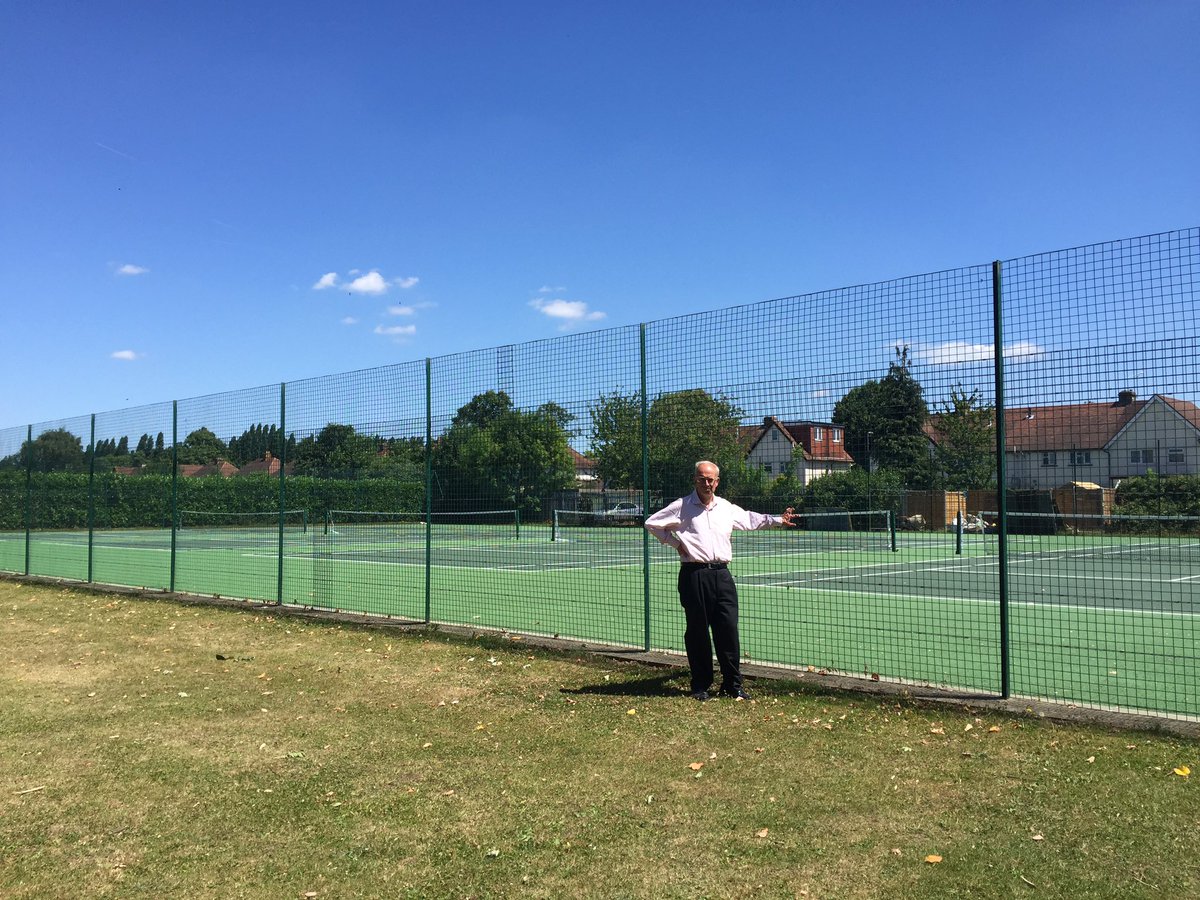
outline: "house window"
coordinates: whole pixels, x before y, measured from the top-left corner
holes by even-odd
[[[836,428],[831,430],[831,438],[834,443],[840,443],[842,439],[842,433],[841,429]]]
[[[1175,464],[1183,464],[1185,461],[1185,453],[1183,448],[1170,448],[1168,451],[1168,462]]]
[[[774,430],[771,433],[771,438],[773,442],[779,440],[779,432]]]
[[[773,467],[774,469],[773,463],[767,462],[769,463],[765,463],[763,467],[766,474],[773,474]]]
[[[1130,450],[1130,464],[1152,464],[1155,460],[1155,453],[1154,449],[1143,449],[1139,450]]]
[[[1092,462],[1091,451],[1072,451],[1071,456],[1071,462],[1072,466],[1091,466]]]
[[[1044,467],[1057,467],[1057,453],[1052,451],[1042,453],[1041,465]]]
[[[814,427],[812,431],[813,440],[818,441],[823,440],[824,435],[823,432],[823,428],[819,427]]]

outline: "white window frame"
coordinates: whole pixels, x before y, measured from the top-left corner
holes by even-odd
[[[1057,467],[1057,451],[1043,451],[1041,457],[1041,467]]]
[[[1167,462],[1173,464],[1182,464],[1186,462],[1186,456],[1184,448],[1169,448],[1167,454]]]
[[[1073,467],[1090,467],[1092,464],[1091,450],[1085,451],[1071,451],[1071,463]]]
[[[812,429],[812,437],[814,441],[820,441],[824,439],[824,431],[823,427],[819,426],[814,426]]]

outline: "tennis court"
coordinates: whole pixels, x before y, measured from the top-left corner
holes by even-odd
[[[177,591],[389,616],[627,646],[682,651],[682,620],[675,593],[676,556],[654,540],[644,544],[641,528],[518,524],[503,514],[473,521],[436,520],[427,531],[419,516],[398,515],[312,525],[296,522],[281,529],[275,524],[180,528],[172,557],[171,529],[96,530],[91,536],[91,581],[167,589],[173,580]],[[734,571],[741,593],[743,655],[752,662],[880,677],[992,694],[1001,686],[999,546],[996,535],[901,533],[871,527],[844,531],[768,531],[736,534]],[[1191,535],[1010,535],[1008,569],[1010,679],[1013,694],[1128,709],[1153,709],[1200,716],[1200,698],[1178,688],[1194,679],[1193,662],[1200,645],[1200,539]],[[88,532],[33,532],[28,545],[30,573],[88,580]],[[26,549],[24,533],[0,535],[0,568],[23,571]]]

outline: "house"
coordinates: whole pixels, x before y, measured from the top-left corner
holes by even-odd
[[[263,459],[250,461],[236,471],[237,476],[258,475],[278,476],[280,469],[280,460],[269,451],[265,451]],[[286,475],[292,475],[293,463],[288,463],[285,471]]]
[[[1068,482],[1091,482],[1104,487],[1116,487],[1122,478],[1143,475],[1151,470],[1160,475],[1200,474],[1200,409],[1194,403],[1154,393],[1148,400],[1138,400],[1134,391],[1124,390],[1113,403],[1090,403],[1009,408],[1005,412],[1007,484],[1013,488],[1052,488]]]
[[[785,422],[773,416],[766,416],[761,425],[741,427],[741,437],[747,447],[747,463],[762,468],[769,477],[774,478],[790,472],[803,486],[822,475],[847,471],[853,466],[853,460],[845,448],[843,427],[832,423],[807,421]]]
[[[576,483],[590,484],[597,481],[596,468],[596,461],[580,453],[573,448],[568,446],[568,450],[573,462]]]
[[[226,460],[218,459],[214,464],[180,464],[178,468],[180,477],[190,478],[215,476],[224,477],[230,477],[239,473],[238,468]]]

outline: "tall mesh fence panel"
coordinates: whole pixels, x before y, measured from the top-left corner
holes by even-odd
[[[172,456],[170,438],[172,431],[172,404],[164,403],[97,414],[95,415],[96,445],[93,484],[92,582],[165,590],[171,586],[171,536]]]
[[[1200,338],[1197,327],[1197,288],[1200,283],[1200,230],[1194,229],[1021,258],[1004,263],[1006,446],[1013,692],[1067,703],[1079,701],[1122,709],[1150,709],[1200,715],[1197,652],[1200,648],[1200,476]]]
[[[306,548],[297,548],[294,560],[311,559],[313,591],[304,603],[318,608],[422,620],[425,606],[425,541],[421,515],[424,505],[426,469],[426,365],[418,362],[287,383],[287,430],[297,441],[291,452],[287,487],[288,505],[308,510],[311,537]]]

